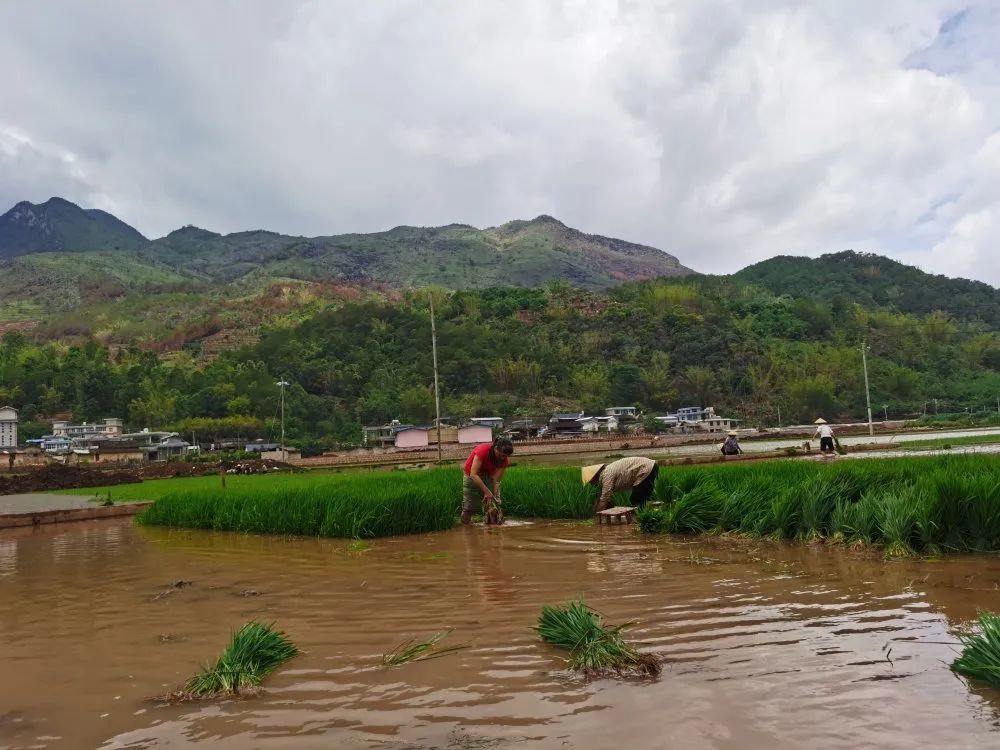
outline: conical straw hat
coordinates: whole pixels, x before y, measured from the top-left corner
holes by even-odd
[[[826,420],[821,417],[817,419],[816,419],[814,423],[815,424],[827,424]]]
[[[605,464],[595,464],[582,467],[582,482],[584,485],[589,484],[598,473],[604,468]]]
[[[731,431],[728,431],[727,435],[735,437],[738,435],[737,431],[733,430],[729,430]]]

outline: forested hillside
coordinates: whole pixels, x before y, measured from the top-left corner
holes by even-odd
[[[761,285],[776,294],[799,298],[830,300],[839,299],[851,300],[869,308],[884,308],[911,314],[922,315],[941,310],[960,320],[971,321],[979,320],[995,329],[1000,328],[1000,307],[997,290],[985,283],[930,274],[882,256],[845,251],[813,259],[801,257],[778,256],[746,268],[734,275],[737,280]]]
[[[557,281],[539,289],[436,290],[444,412],[456,417],[478,414],[543,414],[551,408],[599,409],[611,404],[638,404],[651,412],[684,404],[712,405],[753,425],[774,425],[779,406],[785,420],[862,417],[864,404],[860,342],[868,340],[873,405],[894,415],[921,412],[927,399],[939,399],[941,410],[994,408],[1000,388],[1000,339],[984,321],[996,313],[997,293],[986,300],[981,321],[937,310],[917,315],[860,303],[846,294],[789,296],[732,279],[692,277],[623,284],[607,293],[584,292]],[[259,343],[224,353],[209,363],[197,361],[197,350],[184,351],[166,362],[135,344],[111,352],[95,340],[80,339],[76,345],[40,341],[20,332],[6,333],[0,346],[0,401],[18,405],[27,421],[69,410],[77,420],[121,415],[133,426],[219,431],[258,428],[276,416],[279,375],[293,383],[288,392],[289,433],[299,441],[357,442],[360,425],[396,418],[423,422],[432,416],[430,338],[427,292],[414,290],[400,296],[351,299],[310,314],[299,323],[263,328]]]

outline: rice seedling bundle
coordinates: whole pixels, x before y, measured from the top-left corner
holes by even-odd
[[[912,553],[912,541],[915,535],[920,500],[919,491],[912,487],[906,487],[897,491],[883,490],[877,499],[881,511],[878,528],[881,540],[886,547],[886,553],[891,556],[906,555]]]
[[[420,661],[443,656],[465,648],[465,644],[454,645],[443,648],[437,648],[437,644],[454,631],[450,630],[440,631],[424,641],[419,641],[411,639],[398,645],[391,651],[382,656],[382,666],[387,667],[397,666],[414,661]]]
[[[251,621],[234,632],[229,643],[214,665],[207,664],[185,684],[184,691],[192,697],[208,697],[227,694],[237,694],[246,689],[259,686],[265,677],[272,672],[285,661],[299,653],[297,647],[280,631],[275,630],[273,626]]]
[[[641,530],[646,533],[659,533],[666,530],[666,524],[668,516],[666,511],[660,508],[652,508],[647,506],[640,509],[637,513],[637,522]]]
[[[716,528],[722,513],[726,497],[714,482],[706,481],[696,486],[682,496],[669,508],[665,525],[666,530],[671,532],[690,533],[704,533]]]
[[[660,670],[659,661],[648,655],[642,655],[624,639],[622,633],[631,623],[614,626],[604,626],[600,615],[590,608],[580,599],[561,606],[544,606],[535,629],[544,642],[569,651],[567,663],[570,668],[592,676],[599,676],[611,672],[620,673],[631,670],[652,676],[658,675]]]
[[[988,612],[980,612],[978,619],[978,630],[968,633],[958,634],[963,646],[961,654],[952,662],[952,670],[966,676],[982,680],[994,687],[1000,687],[1000,615]]]

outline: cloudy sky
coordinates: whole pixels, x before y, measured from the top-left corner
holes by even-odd
[[[188,223],[224,232],[255,228],[310,235],[459,222],[487,226],[547,212],[580,229],[659,246],[701,272],[725,272],[779,253],[815,255],[848,248],[884,253],[932,271],[1000,283],[1000,0],[451,0],[153,1],[0,3],[0,212],[21,199],[40,201],[54,195],[111,211],[153,238]]]

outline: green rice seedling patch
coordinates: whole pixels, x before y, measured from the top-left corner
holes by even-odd
[[[985,682],[993,687],[1000,688],[1000,615],[988,612],[980,612],[978,618],[978,628],[971,632],[958,634],[963,647],[961,654],[952,662],[952,669],[959,674]]]

